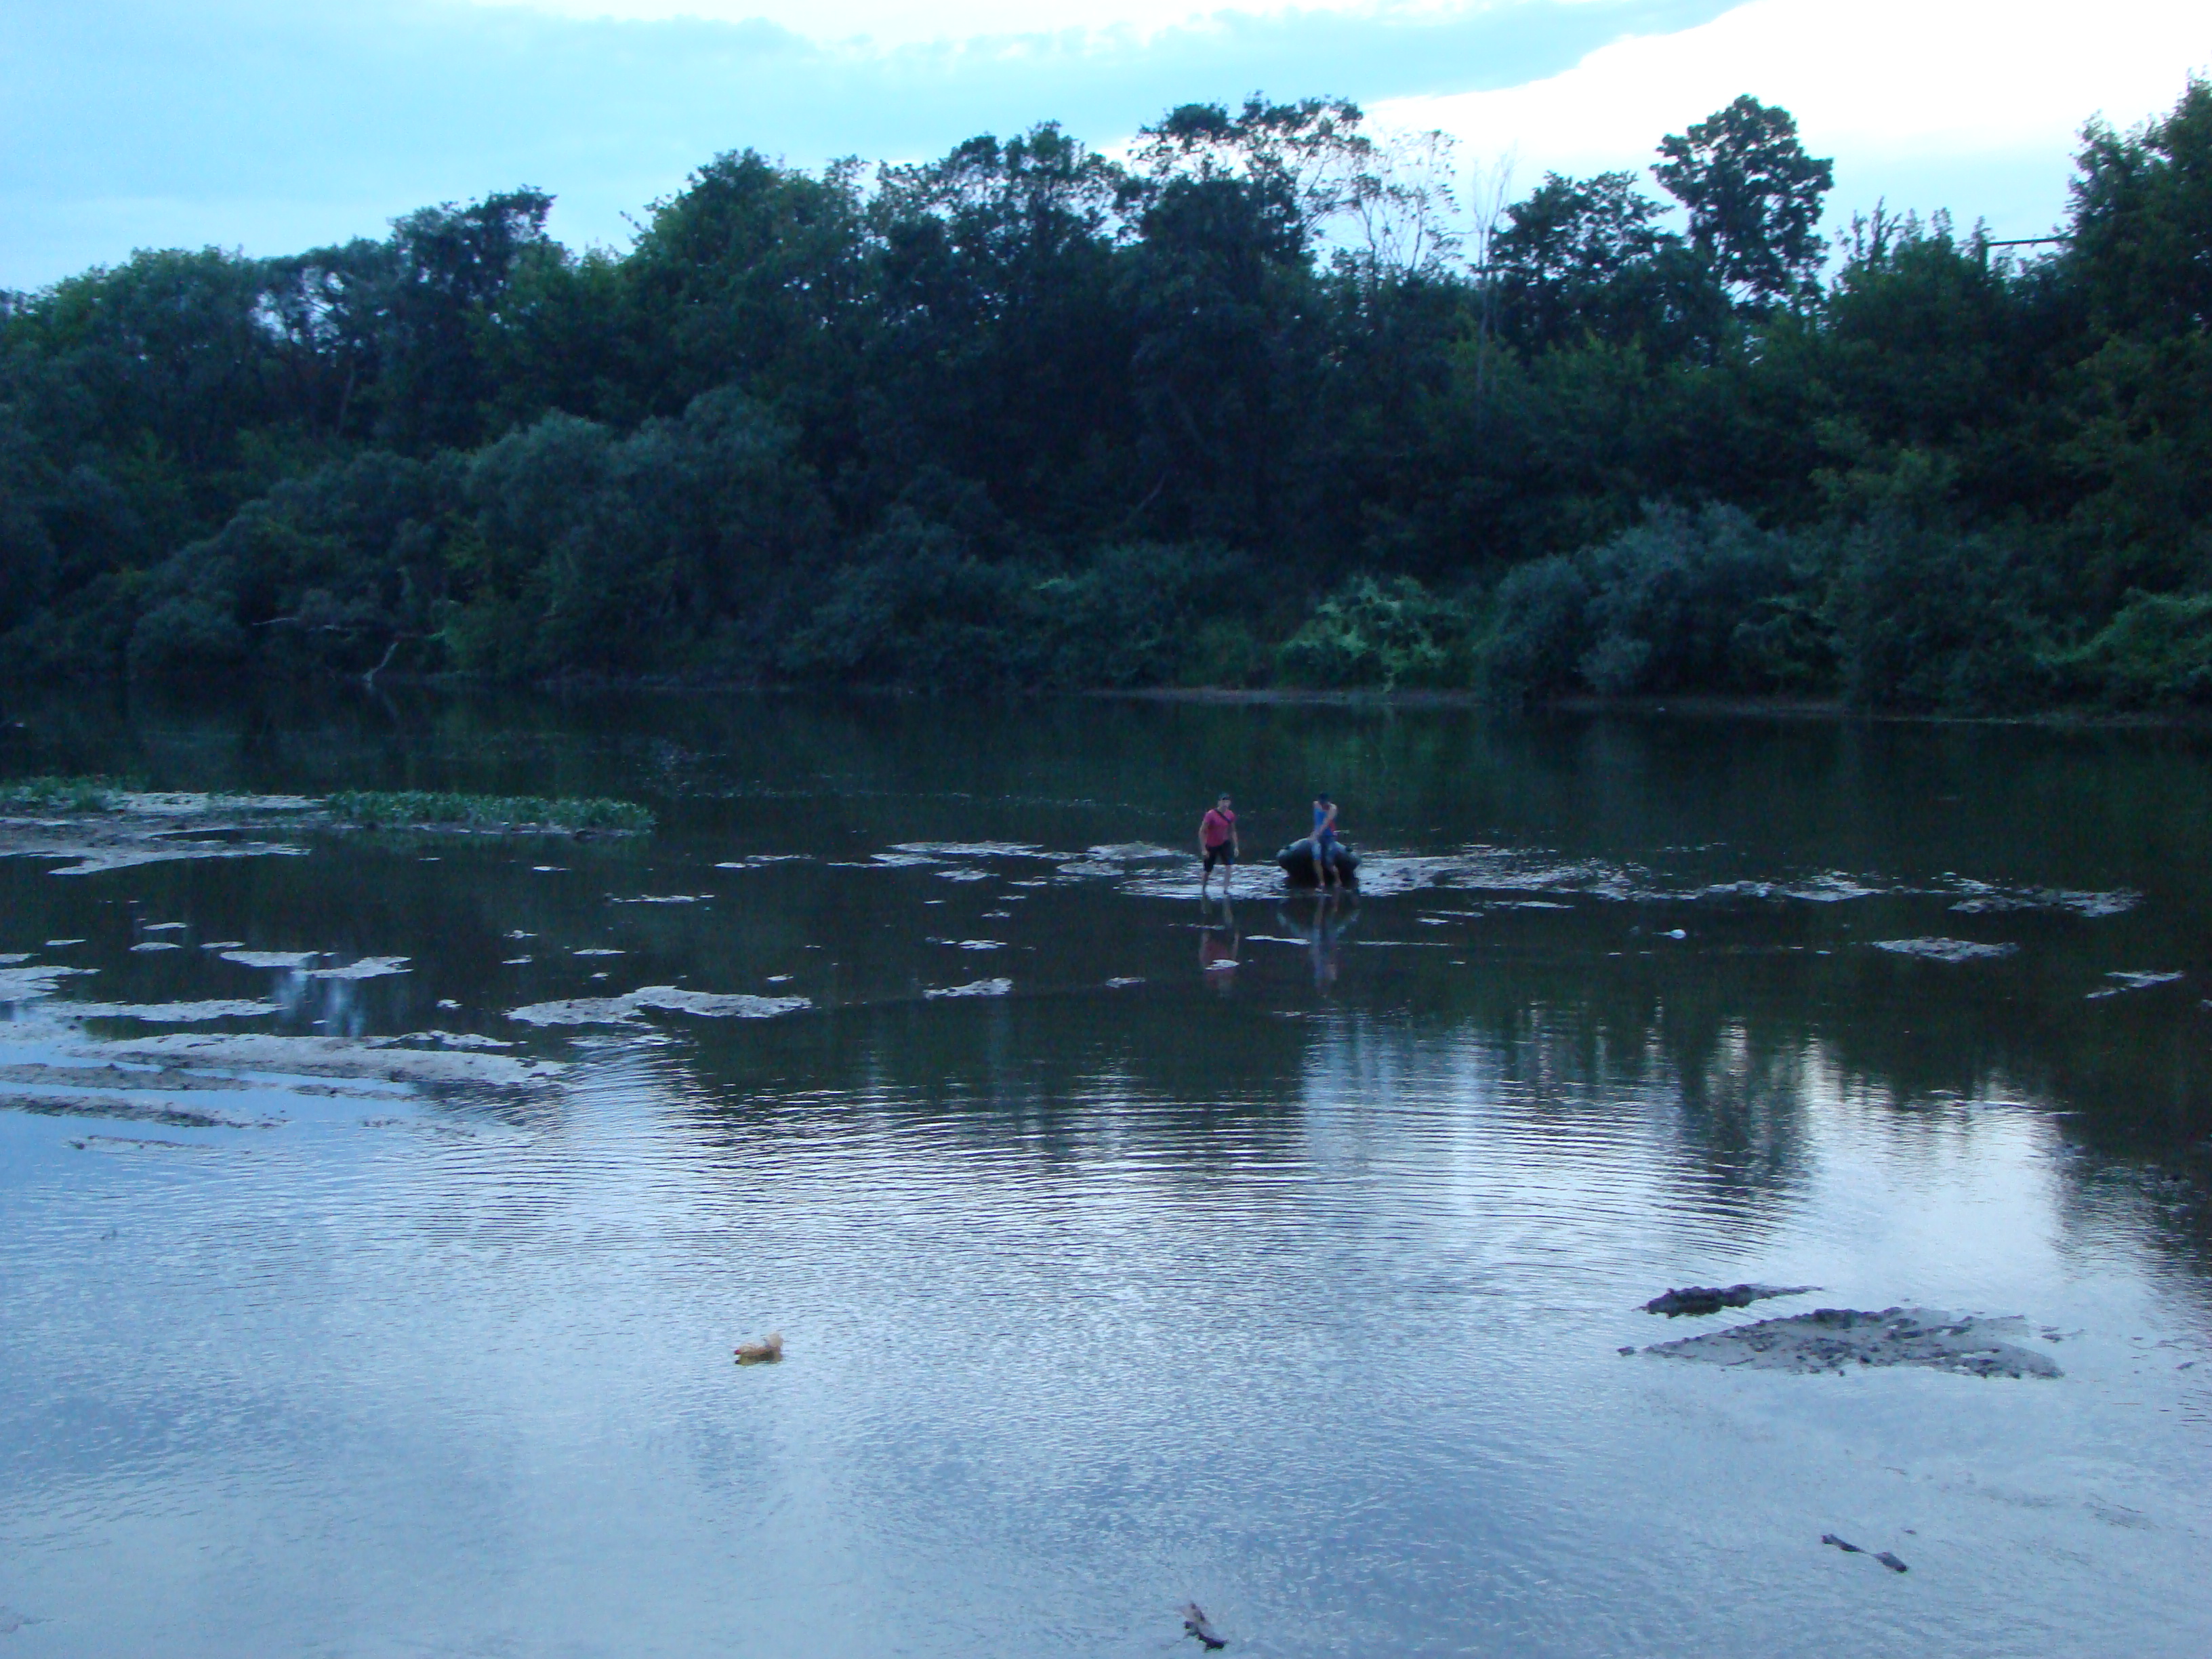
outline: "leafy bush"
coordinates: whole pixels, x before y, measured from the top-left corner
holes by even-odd
[[[1277,655],[1283,677],[1293,684],[1320,687],[1434,687],[1463,681],[1467,620],[1462,608],[1432,594],[1412,576],[1402,576],[1386,583],[1363,575],[1320,602],[1304,624],[1279,647]]]
[[[2025,603],[2028,576],[2014,548],[2002,540],[1883,515],[1836,532],[1836,585],[1831,603],[1844,695],[1852,703],[1869,708],[1967,713],[2015,708],[2049,701],[2057,684],[2049,663],[2047,631]]]
[[[106,777],[40,775],[0,784],[0,811],[97,812],[112,810],[118,804],[117,798],[134,788],[131,782]]]
[[[1720,690],[1767,690],[1762,659],[1738,634],[1760,608],[1792,598],[1802,580],[1793,567],[1786,538],[1761,530],[1739,508],[1711,504],[1695,515],[1672,505],[1649,508],[1644,522],[1592,550],[1587,558],[1594,582],[1589,618],[1595,638],[1579,664],[1584,683],[1599,693],[1669,692],[1691,688]]]
[[[1591,583],[1578,561],[1556,555],[1517,567],[1499,583],[1492,597],[1491,631],[1476,654],[1478,681],[1491,700],[1513,706],[1572,687],[1590,640]]]
[[[641,833],[651,831],[655,821],[650,810],[635,803],[602,798],[507,797],[419,791],[393,792],[342,791],[329,796],[326,805],[338,818],[366,827],[462,827],[487,830],[589,830]]]
[[[1049,578],[1036,584],[1029,597],[1042,647],[1037,676],[1043,684],[1068,688],[1156,686],[1193,678],[1211,684],[1217,666],[1237,684],[1251,678],[1256,644],[1233,614],[1250,586],[1250,562],[1213,543],[1124,544],[1106,548],[1073,574]]]
[[[2117,615],[2081,647],[2061,659],[2061,667],[2075,689],[2121,706],[2147,707],[2186,702],[2212,702],[2212,594],[2155,595],[2132,593]]]

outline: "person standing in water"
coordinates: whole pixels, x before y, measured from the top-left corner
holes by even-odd
[[[1204,815],[1200,829],[1200,849],[1202,860],[1201,899],[1206,896],[1212,872],[1217,862],[1224,866],[1224,896],[1231,884],[1234,866],[1239,853],[1236,817],[1228,793],[1218,796],[1216,805]]]
[[[1325,793],[1317,795],[1314,803],[1314,827],[1312,838],[1317,884],[1334,886],[1340,884],[1335,857],[1337,807]]]

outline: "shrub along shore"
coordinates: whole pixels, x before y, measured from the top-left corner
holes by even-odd
[[[1437,135],[1378,135],[1341,100],[1175,109],[1115,161],[1048,125],[913,166],[794,171],[745,149],[717,156],[647,215],[629,251],[573,253],[544,234],[550,197],[526,188],[409,214],[388,234],[281,258],[157,251],[0,303],[0,674],[194,679],[259,674],[684,681],[942,690],[1222,687],[1458,690],[1502,702],[1699,694],[1966,714],[2212,704],[2212,87],[2192,80],[2171,112],[2131,132],[2085,127],[2065,225],[2028,249],[1875,204],[1834,246],[1819,233],[1832,176],[1784,112],[1746,96],[1658,144],[1649,175],[1547,176],[1519,200],[1480,200]]]

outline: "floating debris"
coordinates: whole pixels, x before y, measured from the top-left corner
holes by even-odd
[[[581,957],[616,957],[628,953],[622,949],[605,947],[580,948],[572,951],[572,955]]]
[[[780,1332],[771,1332],[760,1342],[739,1344],[734,1351],[736,1363],[740,1366],[767,1363],[779,1363],[782,1357],[784,1338]]]
[[[1013,988],[1011,978],[995,978],[976,981],[962,986],[927,989],[925,996],[931,1000],[978,997],[996,997],[1006,995]]]
[[[1778,1286],[1744,1283],[1724,1287],[1690,1286],[1673,1288],[1642,1305],[1644,1311],[1672,1317],[1715,1313],[1725,1308],[1746,1307],[1756,1300],[1804,1294],[1821,1288],[1811,1285]]]
[[[1214,1630],[1203,1609],[1194,1601],[1185,1605],[1181,1611],[1185,1635],[1195,1638],[1206,1650],[1221,1650],[1227,1645],[1227,1640]]]
[[[141,930],[148,933],[186,931],[190,924],[180,921],[145,924]]]
[[[128,948],[133,952],[141,953],[174,951],[182,947],[173,942],[161,940],[149,940],[136,944]]]
[[[1944,938],[1918,938],[1869,941],[1875,949],[1895,954],[1948,963],[1959,963],[1999,958],[2016,954],[2020,947],[2013,943],[1988,944]]]
[[[1878,1312],[1829,1309],[1724,1329],[1645,1348],[1647,1353],[1732,1367],[1838,1375],[1856,1366],[1911,1365],[1983,1376],[2056,1378],[2063,1373],[2043,1355],[1999,1339],[2027,1334],[2024,1318],[1962,1318],[1923,1308],[1892,1308]]]
[[[1859,1547],[1848,1542],[1834,1534],[1823,1534],[1820,1542],[1824,1545],[1832,1546],[1847,1553],[1871,1553],[1874,1559],[1894,1572],[1904,1573],[1909,1571],[1905,1563],[1889,1551],[1870,1553]]]
[[[631,897],[621,897],[610,894],[608,897],[610,902],[619,904],[690,904],[707,901],[714,896],[708,894],[641,895]]]

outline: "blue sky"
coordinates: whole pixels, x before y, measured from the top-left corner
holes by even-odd
[[[1452,131],[1464,179],[1506,167],[1516,194],[1553,167],[1578,172],[1647,165],[1654,143],[1745,90],[1796,112],[1811,149],[1837,158],[1838,213],[1875,202],[1988,218],[1997,234],[2037,234],[2062,213],[2071,136],[2093,112],[2125,126],[2173,104],[2190,72],[2212,67],[2212,5],[2110,0],[2094,9],[2027,0],[1340,0],[1221,6],[1179,0],[953,0],[933,8],[867,0],[0,0],[0,287],[31,289],[144,246],[220,246],[267,254],[371,234],[412,207],[527,183],[556,193],[555,231],[571,244],[624,244],[634,216],[714,152],[748,145],[810,167],[842,154],[906,161],[940,154],[964,137],[1053,119],[1105,148],[1179,101],[1333,93],[1358,99],[1381,125]]]

